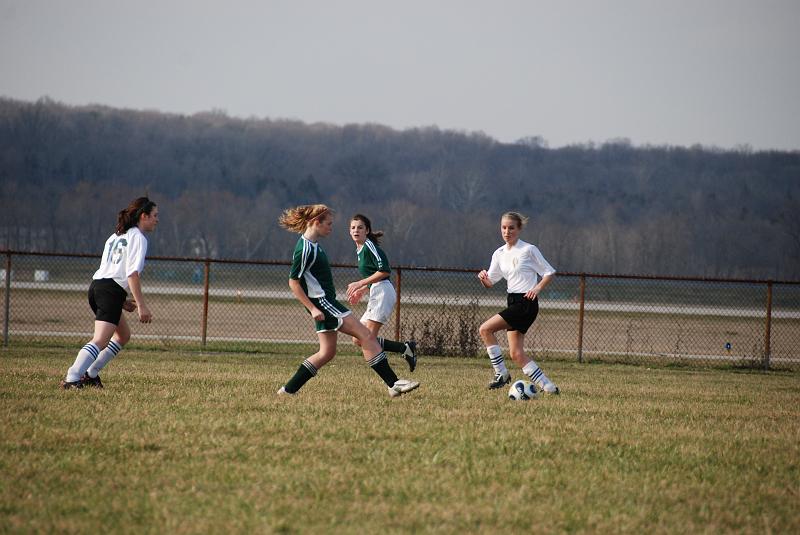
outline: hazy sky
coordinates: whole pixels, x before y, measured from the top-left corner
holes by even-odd
[[[479,131],[507,143],[528,136],[542,136],[551,147],[628,137],[634,144],[706,145],[727,148],[748,144],[757,149],[800,149],[800,0],[546,0],[392,0],[222,0],[0,0],[0,95],[30,101],[46,96],[68,104],[100,103],[111,106],[189,114],[218,108],[236,117],[283,118],[338,124],[375,122],[397,128],[436,125],[444,130]]]

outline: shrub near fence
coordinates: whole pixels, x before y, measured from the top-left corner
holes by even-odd
[[[686,363],[696,365],[729,365],[771,368],[800,368],[800,282],[715,279],[647,277],[560,273],[541,296],[541,314],[526,338],[527,348],[538,359],[607,360],[635,363]],[[287,288],[289,262],[273,261],[258,262],[164,257],[150,257],[143,275],[144,291],[156,319],[148,326],[130,320],[135,341],[186,348],[229,348],[258,351],[265,344],[316,344],[310,317]],[[4,345],[66,341],[77,343],[90,335],[92,314],[85,300],[89,279],[99,263],[97,256],[0,251],[3,261],[0,277]],[[424,355],[483,356],[483,348],[477,333],[479,324],[505,305],[504,283],[486,291],[476,280],[477,270],[407,267],[394,269],[393,280],[399,293],[398,307],[382,334],[399,339],[415,339]],[[359,276],[354,265],[333,265],[335,284],[342,290]],[[359,317],[366,307],[363,301],[352,308]]]

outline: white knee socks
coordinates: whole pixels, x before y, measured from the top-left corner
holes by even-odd
[[[535,361],[532,360],[522,368],[523,372],[528,376],[529,376],[532,382],[544,390],[549,391],[554,385],[538,366]]]
[[[111,340],[106,347],[89,367],[87,371],[88,375],[92,378],[96,378],[101,370],[121,351],[122,347],[120,344],[113,340]]]
[[[94,343],[89,342],[80,350],[73,365],[68,370],[65,381],[70,382],[75,382],[80,380],[89,367],[98,357],[100,350]]]
[[[497,345],[487,346],[486,350],[493,368],[496,374],[501,374],[505,377],[510,375],[506,367],[502,354],[501,348]]]

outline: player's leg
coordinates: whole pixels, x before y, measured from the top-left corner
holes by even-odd
[[[547,393],[558,394],[559,389],[543,372],[535,362],[524,354],[524,335],[531,327],[538,316],[539,308],[538,299],[530,300],[516,296],[512,298],[513,304],[507,310],[511,312],[507,317],[514,330],[518,334],[512,335],[509,330],[509,342],[511,346],[513,335],[516,355],[515,361],[538,388]]]
[[[412,341],[403,342],[391,340],[378,336],[381,327],[388,322],[392,314],[396,301],[396,293],[392,284],[387,281],[382,281],[371,286],[367,308],[361,319],[362,323],[376,336],[384,351],[402,354],[408,365],[411,372],[415,369],[417,361],[416,350],[416,343]]]
[[[481,324],[479,328],[479,333],[485,347],[495,374],[494,379],[489,383],[488,388],[493,389],[500,388],[510,382],[510,374],[505,364],[501,349],[496,336],[496,332],[511,328],[504,318],[498,314],[496,314]]]
[[[382,324],[375,322],[371,320],[365,319],[366,314],[361,318],[360,322],[368,328],[373,335],[377,338],[380,344],[381,339],[377,336]],[[360,341],[353,335],[352,340],[354,344],[360,347]]]
[[[130,338],[131,332],[129,325],[124,316],[120,316],[120,321],[111,339],[96,359],[87,370],[84,376],[84,383],[87,385],[102,388],[103,386],[98,373],[112,360],[116,357]]]
[[[524,341],[525,333],[518,331],[508,331],[509,348],[512,359],[532,381],[538,388],[547,393],[554,394],[559,394],[559,389],[544,373],[535,361],[531,359],[525,354],[524,347]]]
[[[337,334],[336,330],[325,330],[318,333],[319,351],[307,358],[302,362],[293,376],[278,392],[278,394],[295,394],[305,385],[308,380],[317,375],[318,370],[335,357],[336,352]]]
[[[337,301],[324,298],[311,298],[312,303],[324,314],[323,319],[315,322],[316,331],[318,335],[319,345],[319,350],[303,361],[291,379],[277,391],[279,395],[297,393],[307,381],[316,375],[319,369],[335,357],[338,331],[345,316],[351,316],[351,312]]]
[[[98,357],[102,349],[107,346],[117,327],[115,324],[104,321],[96,320],[94,324],[94,334],[91,340],[79,351],[73,364],[68,370],[66,376],[60,385],[65,389],[82,387],[81,379],[86,371],[90,366]]]
[[[394,353],[400,353],[406,361],[409,367],[409,371],[412,372],[415,370],[417,361],[416,348],[416,343],[412,340],[401,342],[391,340],[378,336],[379,331],[383,325],[383,323],[369,319],[365,321],[362,317],[362,322],[376,337],[384,351]]]
[[[384,351],[374,334],[363,324],[355,319],[352,315],[343,318],[343,322],[340,330],[344,333],[352,336],[359,340],[364,358],[373,370],[378,374],[388,387],[390,396],[395,397],[415,389],[419,386],[419,382],[399,379],[389,364]]]
[[[92,280],[87,295],[89,304],[95,315],[94,334],[92,340],[81,349],[76,357],[74,364],[70,367],[61,385],[65,389],[82,387],[82,379],[88,369],[98,358],[102,349],[105,349],[117,329],[122,317],[122,312],[127,296],[126,291],[111,279]]]

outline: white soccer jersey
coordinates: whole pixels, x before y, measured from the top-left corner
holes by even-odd
[[[93,279],[112,279],[125,290],[129,289],[128,277],[135,272],[141,273],[144,266],[148,243],[146,238],[139,228],[134,226],[125,233],[121,235],[112,234],[107,240],[105,244],[103,256],[100,267],[93,275]]]
[[[507,282],[507,293],[525,293],[532,289],[538,282],[538,276],[545,276],[556,272],[554,268],[547,262],[537,247],[520,239],[510,249],[504,244],[493,253],[488,274],[492,284],[496,284],[501,278],[505,278]]]

